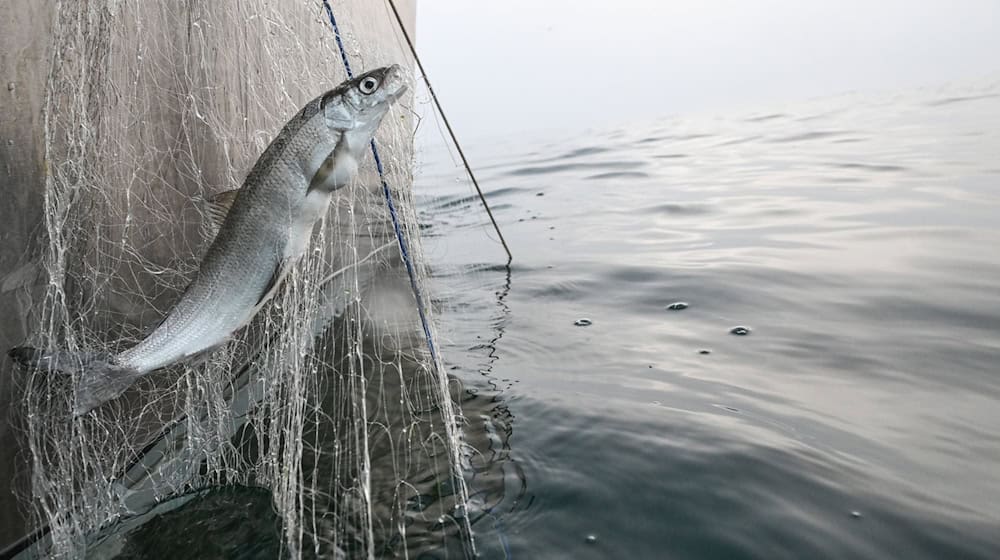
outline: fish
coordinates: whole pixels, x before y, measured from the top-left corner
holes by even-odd
[[[258,159],[240,188],[210,198],[208,214],[219,223],[218,231],[190,284],[161,323],[137,344],[117,354],[45,350],[24,346],[9,349],[8,355],[22,367],[76,376],[73,417],[81,416],[122,395],[138,378],[172,365],[204,357],[224,345],[261,310],[276,291],[290,269],[307,251],[314,226],[325,214],[333,192],[347,185],[354,177],[376,131],[392,104],[407,90],[407,80],[399,64],[372,70],[344,82],[306,104],[283,128]]]

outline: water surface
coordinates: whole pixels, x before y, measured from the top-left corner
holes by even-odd
[[[426,165],[417,186],[448,358],[469,387],[469,399],[491,403],[467,413],[469,433],[496,433],[493,461],[503,464],[506,492],[476,525],[478,548],[486,558],[1000,558],[1000,201],[1000,86],[989,84],[918,91],[896,96],[847,96],[746,115],[655,120],[546,142],[518,139],[474,146],[472,158],[516,259],[508,271],[476,203],[447,158],[443,166]]]

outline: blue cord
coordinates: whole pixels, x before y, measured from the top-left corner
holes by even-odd
[[[337,23],[331,8],[327,0],[323,0],[323,4],[334,32],[335,36],[335,40],[340,52],[347,76],[349,79],[353,78],[353,73],[351,68]]]
[[[375,140],[371,139],[371,148],[376,166],[381,182],[384,194],[400,249],[402,258],[406,267],[411,287],[415,297],[417,307],[428,348],[436,370],[438,364],[438,357],[425,310],[421,291],[418,284],[415,271],[407,244],[399,221],[397,212],[391,191],[385,179],[384,170]],[[339,28],[328,0],[323,0],[323,4],[335,36],[335,40],[339,50],[348,79],[353,78],[353,74]],[[512,558],[511,551],[501,519],[493,513],[492,508],[485,513],[493,518],[506,559]]]
[[[438,362],[438,358],[426,314],[421,291],[418,284],[415,271],[406,241],[402,231],[394,201],[389,187],[385,179],[384,171],[375,140],[371,139],[371,146],[372,151],[393,225],[394,230],[407,271],[411,288],[414,294],[418,311],[430,354],[436,369]],[[323,0],[323,4],[335,36],[336,41],[348,79],[353,78],[353,74],[339,28],[328,0]]]

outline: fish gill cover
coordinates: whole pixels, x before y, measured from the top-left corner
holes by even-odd
[[[430,358],[374,165],[368,156],[354,182],[337,192],[305,258],[295,267],[274,299],[235,340],[198,363],[181,364],[144,377],[120,398],[73,420],[73,379],[29,371],[18,378],[20,410],[14,415],[26,443],[24,455],[30,468],[28,503],[36,527],[48,527],[45,555],[67,559],[106,545],[115,523],[147,513],[157,504],[201,488],[235,485],[268,489],[279,522],[283,557],[381,557],[452,548],[464,555],[472,548],[462,467],[469,457],[457,428],[456,386]],[[203,200],[237,187],[281,126],[308,100],[345,79],[332,33],[316,3],[251,4],[233,1],[178,5],[93,0],[58,4],[43,108],[45,181],[39,282],[21,287],[32,347],[113,354],[136,344],[166,315],[192,278],[213,234]],[[410,190],[413,126],[407,110],[396,105],[378,131],[387,181],[398,203],[401,225],[421,282],[427,277]],[[348,53],[360,69],[408,61],[394,40],[370,41],[394,37],[393,21],[362,17],[362,1],[338,5]]]

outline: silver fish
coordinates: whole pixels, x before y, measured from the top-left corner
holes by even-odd
[[[80,375],[73,415],[81,415],[122,394],[138,377],[208,352],[226,343],[234,332],[245,326],[271,297],[293,263],[305,253],[314,225],[325,214],[332,192],[350,182],[376,130],[391,105],[406,89],[404,74],[398,64],[365,73],[312,100],[290,120],[257,161],[240,189],[214,197],[214,214],[223,220],[215,239],[208,250],[196,276],[174,308],[146,339],[117,355],[47,351],[19,346],[8,353],[19,364],[48,371]]]

